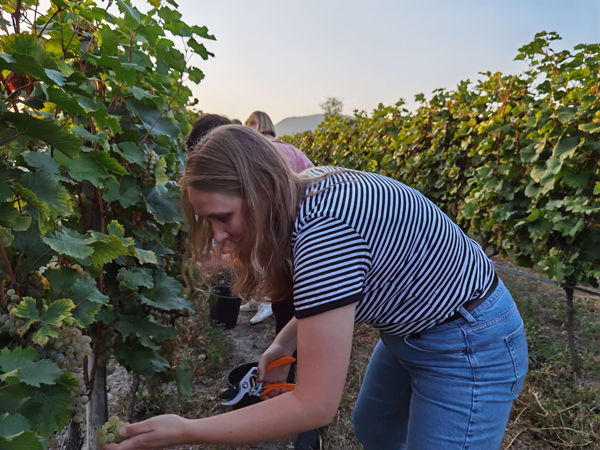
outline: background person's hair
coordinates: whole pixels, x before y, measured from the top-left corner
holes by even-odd
[[[261,134],[267,136],[276,137],[276,133],[274,125],[272,121],[269,116],[265,113],[260,111],[254,111],[246,121],[244,125],[253,129],[257,131]]]
[[[231,122],[232,124],[241,125],[242,125],[242,122],[238,119],[232,119]]]
[[[212,130],[198,143],[190,154],[181,181],[181,211],[189,230],[189,237],[184,258],[190,263],[185,265],[191,270],[199,263],[201,267],[210,267],[211,261],[220,261],[224,244],[213,246],[213,232],[208,219],[197,217],[186,192],[191,188],[203,191],[242,197],[247,233],[232,247],[231,261],[240,261],[235,266],[234,292],[245,298],[253,297],[259,292],[275,301],[281,300],[291,292],[293,271],[291,245],[292,233],[299,206],[305,191],[314,179],[307,175],[295,174],[283,154],[264,137],[250,128],[233,125],[225,125]]]
[[[186,147],[188,152],[191,152],[198,141],[204,137],[210,130],[223,125],[231,124],[231,122],[228,118],[214,114],[204,114],[196,119],[188,136],[186,142]]]

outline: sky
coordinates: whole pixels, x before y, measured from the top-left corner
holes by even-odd
[[[342,0],[251,0],[178,0],[183,20],[190,24],[205,25],[218,40],[203,42],[216,56],[209,61],[193,60],[204,72],[207,78],[192,88],[202,110],[244,120],[255,110],[266,111],[275,123],[287,117],[321,113],[320,105],[329,95],[343,99],[345,115],[357,109],[371,112],[379,103],[392,104],[403,98],[412,108],[415,94],[422,93],[429,97],[433,90],[440,87],[452,89],[463,79],[478,80],[480,72],[520,73],[528,68],[524,62],[513,61],[519,47],[531,41],[538,31],[557,31],[563,39],[554,49],[570,48],[579,43],[600,43],[600,0],[505,0],[501,1],[479,0],[374,0],[368,1]]]
[[[523,61],[513,61],[520,46],[530,42],[538,31],[557,31],[563,39],[554,50],[569,49],[579,43],[600,43],[600,0],[594,0],[312,0],[177,0],[184,22],[207,27],[217,41],[202,41],[215,56],[206,62],[196,55],[190,62],[205,71],[205,80],[191,87],[202,111],[244,120],[255,110],[267,112],[275,123],[287,117],[321,113],[320,103],[332,95],[344,101],[343,114],[352,114],[354,110],[372,111],[380,102],[388,106],[404,98],[409,109],[415,106],[414,95],[422,93],[429,97],[435,88],[453,89],[462,80],[478,80],[480,72],[518,73],[528,69]],[[147,0],[132,0],[143,11],[148,9]]]

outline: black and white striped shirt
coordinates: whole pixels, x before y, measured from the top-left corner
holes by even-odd
[[[390,334],[403,335],[428,329],[456,312],[462,304],[483,294],[493,284],[494,266],[479,245],[471,239],[436,206],[419,192],[397,181],[380,175],[362,172],[339,172],[322,181],[307,192],[323,191],[307,197],[301,205],[295,225],[292,243],[294,264],[294,302],[297,318],[303,318],[357,302],[355,321],[367,323]],[[332,170],[320,168],[312,170]]]

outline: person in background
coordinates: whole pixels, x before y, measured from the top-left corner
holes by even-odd
[[[232,124],[241,125],[242,125],[242,122],[238,119],[233,119],[231,120]]]
[[[268,139],[273,144],[282,151],[290,163],[293,169],[297,174],[309,168],[314,167],[314,165],[302,151],[290,144],[276,139],[276,133],[274,125],[271,119],[266,113],[259,111],[255,111],[249,116],[244,125],[257,131]]]
[[[297,147],[287,143],[276,139],[276,133],[274,125],[270,118],[266,113],[259,111],[255,111],[249,116],[244,125],[257,131],[264,136],[283,153],[286,158],[295,172],[298,173],[315,166]],[[291,298],[283,301],[275,303],[275,309],[269,300],[259,298],[253,299],[241,306],[240,311],[244,312],[257,311],[256,315],[250,319],[250,323],[255,324],[262,321],[274,312],[276,317],[276,329],[277,333],[290,321],[294,314],[293,302]]]
[[[228,118],[214,114],[203,114],[196,119],[186,140],[186,145],[188,153],[192,151],[196,144],[211,130],[219,126],[231,124],[232,122]]]

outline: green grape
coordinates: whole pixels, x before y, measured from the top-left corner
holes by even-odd
[[[120,435],[119,430],[128,423],[121,422],[117,416],[112,416],[109,421],[98,428],[97,434],[97,438],[98,448],[101,449],[101,446],[108,443],[118,443],[122,442],[125,438]]]
[[[15,290],[13,289],[9,289],[6,291],[6,295],[10,297],[11,297],[16,294]]]

